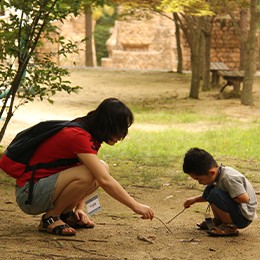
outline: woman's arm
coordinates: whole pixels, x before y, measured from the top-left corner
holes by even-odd
[[[136,213],[142,215],[144,219],[153,219],[154,214],[150,207],[139,203],[134,200],[123,188],[108,172],[100,160],[97,155],[93,154],[80,153],[76,155],[82,160],[82,161],[92,174],[102,188],[112,197],[122,203],[126,206],[130,208]]]

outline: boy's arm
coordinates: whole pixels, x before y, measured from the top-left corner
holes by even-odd
[[[195,197],[189,198],[184,202],[184,206],[185,208],[189,208],[192,204],[194,204],[198,202],[206,202],[206,200],[201,196],[203,195],[200,195]]]
[[[249,197],[247,193],[246,192],[232,199],[237,203],[248,203],[249,201]]]

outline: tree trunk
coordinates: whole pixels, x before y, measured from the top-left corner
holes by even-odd
[[[205,54],[204,52],[205,60],[205,64],[203,74],[203,81],[202,90],[204,91],[208,91],[211,89],[210,84],[210,60],[211,40],[213,25],[213,21],[215,16],[211,16],[213,17],[205,17],[204,20],[204,28],[203,33],[205,37]]]
[[[93,57],[93,52],[92,37],[93,39],[92,30],[92,22],[91,7],[87,6],[85,6],[85,22],[86,32],[86,36],[88,39],[86,42],[86,58],[85,65],[88,66],[92,67],[94,66]]]
[[[247,10],[242,9],[240,12],[240,21],[239,23],[241,32],[245,39],[247,38]],[[240,70],[244,70],[244,66],[246,53],[244,45],[240,38]]]
[[[204,79],[204,75],[205,63],[205,36],[202,32],[200,38],[200,78],[203,79]]]
[[[178,58],[177,73],[181,73],[183,72],[182,67],[182,60],[183,62],[182,53],[180,37],[180,27],[178,21],[178,15],[177,13],[173,13],[174,20],[175,24],[176,31],[175,35],[176,33],[176,38],[177,50]]]
[[[197,45],[191,53],[191,57],[192,75],[191,84],[189,97],[198,99],[199,97],[200,79],[200,57],[199,44],[195,44]]]
[[[28,63],[28,61],[26,61],[23,63],[19,62],[19,66],[18,71],[15,77],[9,92],[6,97],[6,101],[5,101],[4,105],[1,110],[1,118],[4,111],[5,108],[6,110],[6,104],[8,100],[9,98],[10,100],[10,105],[7,112],[7,116],[5,120],[4,124],[1,129],[0,134],[0,144],[2,140],[9,122],[11,119],[13,115],[14,100],[22,78],[22,76]]]
[[[198,99],[199,98],[200,78],[200,43],[201,35],[202,31],[203,17],[199,17],[197,18],[193,17],[191,20],[188,16],[186,20],[188,22],[190,31],[190,41],[191,55],[191,59],[192,75],[190,92],[189,97]],[[196,24],[194,28],[193,25],[192,25],[194,21],[195,18],[196,22]]]
[[[250,30],[248,31],[248,35],[246,45],[246,50],[244,71],[244,78],[242,91],[241,96],[241,104],[246,105],[253,105],[253,96],[252,92],[254,73],[254,67],[255,61],[254,57],[255,51],[256,38],[256,34],[258,26],[259,18],[259,14],[257,4],[257,0],[251,0],[250,7]]]

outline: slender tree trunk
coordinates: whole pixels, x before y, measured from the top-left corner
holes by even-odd
[[[205,38],[205,54],[204,52],[205,60],[205,64],[203,74],[203,81],[202,90],[205,91],[209,91],[211,89],[210,86],[210,57],[211,39],[211,35],[208,35],[204,34]]]
[[[7,115],[4,124],[1,129],[0,134],[0,144],[2,140],[9,122],[11,119],[13,115],[14,100],[22,78],[22,76],[28,63],[28,61],[26,62],[25,60],[25,63],[20,63],[19,61],[19,66],[18,71],[10,89],[9,93],[7,94],[5,102],[1,110],[1,118],[4,111],[5,108],[6,110],[6,105],[9,98],[10,100],[10,104],[8,108]]]
[[[86,42],[86,58],[85,65],[88,66],[92,67],[94,66],[93,57],[93,51],[92,46],[93,48],[92,41],[92,36],[93,38],[92,31],[92,22],[91,7],[87,5],[86,7],[85,5],[85,21],[86,33],[86,37],[88,37],[88,39]]]
[[[254,75],[255,54],[256,34],[258,26],[259,18],[259,14],[257,4],[257,0],[251,0],[250,9],[250,31],[249,29],[246,45],[246,50],[244,71],[244,78],[242,91],[241,96],[241,104],[246,105],[253,105],[253,96],[252,92]]]
[[[190,33],[190,37],[191,59],[192,75],[190,92],[189,97],[198,99],[199,98],[200,78],[200,43],[201,35],[202,31],[203,17],[194,18],[196,17],[191,18],[194,20],[195,19],[196,20],[196,24],[195,29],[192,25],[193,21],[190,19],[187,17],[189,19],[186,19],[189,25]]]
[[[189,97],[198,99],[199,97],[200,79],[200,57],[199,44],[195,44],[198,45],[192,48],[194,48],[191,52],[191,58],[192,74],[191,85]]]
[[[240,12],[240,28],[241,32],[245,39],[247,38],[247,10],[242,9]],[[244,66],[246,53],[245,47],[240,38],[240,70],[244,70]]]
[[[176,31],[175,35],[176,33],[176,38],[177,50],[178,58],[177,73],[181,73],[183,72],[182,67],[183,67],[182,64],[183,59],[182,56],[181,42],[180,37],[180,27],[178,21],[178,15],[177,13],[173,13],[174,20],[175,24]]]
[[[213,25],[213,21],[215,16],[211,16],[213,17],[205,17],[204,22],[205,20],[203,33],[205,37],[205,54],[204,52],[205,60],[205,64],[203,74],[203,81],[202,90],[204,91],[208,91],[211,89],[210,86],[210,63],[211,59],[210,58],[211,44],[211,40]]]
[[[204,76],[205,64],[205,36],[202,32],[200,38],[200,45],[199,43],[200,47],[200,78],[204,80]]]

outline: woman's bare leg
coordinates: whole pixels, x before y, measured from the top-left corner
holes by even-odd
[[[76,205],[79,201],[83,200],[86,195],[87,190],[92,186],[95,180],[93,176],[90,172],[85,165],[81,165],[67,169],[61,172],[60,173],[57,182],[56,189],[53,201],[54,208],[47,211],[44,218],[60,216],[63,211],[71,205]],[[64,224],[64,221],[59,220],[49,226],[50,230],[56,226]],[[63,230],[66,232],[75,232],[74,228],[67,228]]]
[[[99,186],[98,182],[96,181],[91,173],[85,165],[81,165],[67,169],[61,172],[60,173],[57,182],[56,189],[53,201],[54,208],[47,211],[45,215],[45,218],[58,216],[62,213],[66,213],[70,211],[75,207],[80,204],[82,205],[82,211],[81,215],[85,218],[82,218],[82,223],[80,221],[79,224],[94,224],[89,220],[88,216],[83,212],[84,198],[94,192]],[[55,226],[64,224],[64,221],[59,220],[49,226],[50,228],[54,228]],[[103,161],[101,161],[108,172],[109,168],[108,165]],[[76,231],[72,228],[68,228],[63,231],[70,232]]]

